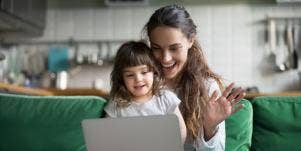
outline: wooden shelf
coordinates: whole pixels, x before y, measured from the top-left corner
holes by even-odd
[[[245,99],[251,100],[252,99],[255,97],[262,96],[301,96],[301,91],[289,91],[291,92],[286,92],[270,93],[247,93],[245,97]]]
[[[48,96],[62,96],[81,95],[87,95],[98,96],[106,98],[108,98],[109,92],[104,90],[95,89],[87,88],[68,88],[64,90],[53,88],[30,88],[14,85],[3,83],[0,82],[0,90],[5,91],[3,92],[29,95]]]
[[[102,97],[107,98],[109,94],[109,92],[104,90],[99,89],[83,88],[68,88],[63,90],[59,89],[51,88],[46,88],[48,89],[43,89],[48,91],[50,92],[54,95],[58,96],[62,96],[67,95],[67,96],[74,95],[89,95],[98,96]]]
[[[43,89],[29,88],[28,88],[20,86],[3,83],[0,83],[0,90],[5,91],[3,92],[14,93],[24,94],[33,95],[46,96],[50,96],[55,95],[51,92]]]

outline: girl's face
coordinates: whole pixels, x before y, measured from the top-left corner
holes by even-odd
[[[152,30],[150,34],[150,41],[152,50],[155,57],[161,64],[163,68],[164,75],[167,80],[170,80],[176,77],[182,70],[186,62],[188,53],[188,49],[192,46],[193,42],[192,38],[190,41],[183,33],[182,33],[180,29],[171,27],[163,26],[159,26]]]
[[[132,99],[137,102],[142,102],[147,100],[151,98],[152,94],[153,80],[154,73],[151,71],[149,69],[147,65],[138,65],[140,66],[128,67],[124,69],[122,74],[123,80],[128,91],[132,94],[133,98]]]

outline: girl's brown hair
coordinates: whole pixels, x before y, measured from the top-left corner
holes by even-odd
[[[203,118],[202,116],[209,99],[208,91],[205,85],[205,81],[211,78],[215,79],[221,85],[219,76],[212,72],[207,63],[205,57],[201,48],[195,39],[192,47],[188,51],[188,57],[185,65],[182,70],[180,75],[177,75],[176,91],[179,97],[182,101],[180,108],[187,127],[188,133],[194,139],[196,139],[203,125]],[[177,5],[171,5],[160,8],[154,12],[145,26],[144,29],[149,37],[151,33],[156,27],[163,26],[171,27],[180,29],[187,39],[192,40],[196,35],[196,26],[188,13],[185,8]]]
[[[111,73],[111,87],[110,96],[111,100],[116,101],[118,107],[124,107],[129,105],[132,100],[131,99],[131,95],[129,91],[127,90],[122,76],[123,74],[123,70],[128,67],[130,67],[142,65],[147,65],[149,71],[152,71],[154,74],[153,86],[152,91],[153,95],[157,94],[162,84],[162,74],[158,67],[158,63],[154,59],[149,47],[143,42],[141,41],[142,42],[129,41],[120,46],[117,53],[115,58],[114,63],[113,69]]]

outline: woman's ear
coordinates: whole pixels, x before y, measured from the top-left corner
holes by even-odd
[[[195,36],[192,36],[189,40],[189,47],[190,49],[195,41]]]

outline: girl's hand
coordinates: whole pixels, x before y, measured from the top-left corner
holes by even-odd
[[[234,83],[231,83],[224,91],[220,97],[218,98],[217,99],[218,95],[217,91],[214,91],[208,102],[206,110],[204,114],[204,137],[206,141],[213,137],[217,129],[217,125],[226,119],[232,114],[243,108],[243,105],[236,106],[236,105],[245,95],[245,94],[244,90],[240,87],[236,89],[234,89]]]

